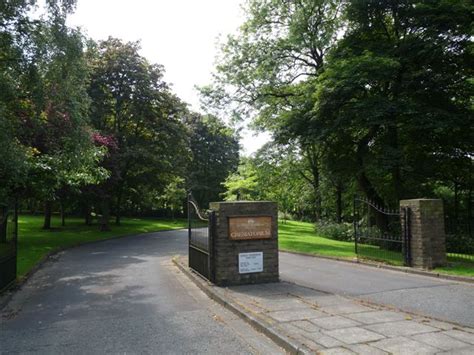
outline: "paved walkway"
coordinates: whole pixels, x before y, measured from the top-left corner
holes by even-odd
[[[171,257],[177,253],[185,254],[187,250],[187,233],[176,231],[113,240],[72,249],[59,255],[49,262],[29,280],[0,313],[0,353],[69,354],[140,353],[163,354],[204,353],[223,354],[282,353],[281,349],[266,337],[252,329],[249,325],[211,300],[171,264]]]
[[[281,279],[326,292],[349,296],[397,308],[409,312],[413,312],[467,326],[474,327],[474,284],[446,280],[394,271],[357,264],[287,253],[280,253],[280,267]]]
[[[340,296],[321,292],[289,283],[283,282],[275,284],[251,285],[224,288],[208,285],[204,286],[227,303],[237,305],[242,312],[256,318],[272,331],[298,345],[302,352],[328,354],[474,354],[474,329],[455,325],[388,309],[382,306],[374,306]]]

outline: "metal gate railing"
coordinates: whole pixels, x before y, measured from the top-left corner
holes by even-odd
[[[392,210],[379,206],[372,202],[366,199],[354,197],[354,231],[355,251],[358,257],[385,262],[389,264],[411,266],[410,231],[410,209]]]
[[[214,279],[213,264],[213,236],[215,216],[215,212],[211,211],[201,212],[197,203],[191,193],[188,196],[188,229],[189,251],[188,255],[189,259],[189,267],[211,281]]]
[[[459,217],[457,218],[445,215],[445,222],[446,244],[446,251],[448,259],[448,262],[455,264],[461,264],[467,267],[474,267],[474,219],[470,219],[466,216]]]
[[[0,291],[6,288],[16,280],[17,270],[17,256],[18,234],[18,211],[16,203],[6,206],[1,206],[0,209]]]

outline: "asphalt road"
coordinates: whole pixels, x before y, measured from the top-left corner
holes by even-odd
[[[405,273],[356,264],[287,253],[280,253],[280,269],[281,279],[326,292],[354,297],[371,301],[406,311],[457,323],[466,326],[474,327],[474,284],[470,284]]]
[[[181,231],[122,238],[75,248],[62,253],[35,273],[0,313],[0,353],[71,354],[134,353],[172,354],[195,353],[230,354],[247,354],[256,353],[277,354],[283,352],[273,342],[254,330],[244,322],[212,301],[171,264],[171,257],[179,253],[187,254],[187,233]]]
[[[87,245],[62,252],[36,272],[0,313],[0,353],[41,353],[45,354],[66,353],[76,354],[115,353],[277,353],[282,352],[272,342],[208,298],[170,263],[172,255],[187,254],[187,231],[175,231],[123,238]],[[397,272],[354,264],[285,253],[280,253],[280,270],[282,279],[319,290],[364,299],[468,326],[474,326],[474,285]]]

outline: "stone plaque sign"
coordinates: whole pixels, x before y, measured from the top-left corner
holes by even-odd
[[[246,216],[244,217],[229,217],[229,238],[232,240],[247,240],[270,239],[272,235],[272,218],[269,216],[252,216],[250,217]]]
[[[239,253],[239,273],[241,274],[250,273],[263,272],[263,252],[252,252],[250,253]]]

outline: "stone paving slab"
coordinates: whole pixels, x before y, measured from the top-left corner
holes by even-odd
[[[388,337],[404,336],[408,336],[423,333],[436,332],[437,329],[421,323],[409,320],[404,320],[406,321],[389,322],[366,326],[366,328]]]
[[[364,312],[347,315],[348,318],[352,319],[361,323],[368,324],[372,324],[388,322],[406,320],[405,315],[401,313],[392,311],[371,311],[369,312]]]
[[[330,330],[339,329],[347,327],[352,327],[361,325],[362,324],[351,319],[346,318],[342,316],[329,316],[331,317],[327,317],[316,319],[312,319],[311,322],[323,329]]]
[[[415,354],[419,355],[426,354],[436,354],[440,352],[440,349],[417,341],[406,337],[395,337],[381,340],[372,344],[372,346],[379,348],[389,353],[396,354]]]
[[[339,354],[440,354],[458,353],[474,354],[474,329],[424,317],[397,311],[381,306],[366,303],[353,299],[321,292],[290,283],[282,282],[273,284],[255,285],[221,288],[202,281],[211,294],[218,296],[225,303],[238,304],[248,318],[255,318],[279,337],[298,348],[298,353]]]
[[[446,334],[438,332],[429,332],[431,333],[426,333],[413,336],[412,339],[426,344],[431,345],[444,350],[450,350],[464,348],[469,347],[469,344],[456,339]]]
[[[306,309],[289,309],[281,311],[271,311],[267,313],[270,317],[278,321],[284,322],[289,321],[293,321],[306,320],[316,318],[321,318],[325,316],[325,314],[321,312],[307,307]]]
[[[289,283],[282,283],[253,286],[240,286],[223,289],[227,297],[248,306],[258,307],[260,317],[267,317],[270,324],[274,324],[279,330],[306,347],[315,353],[332,354],[432,354],[470,350],[474,354],[474,329],[457,326],[449,323],[392,310],[385,307],[362,303],[353,299],[321,292]]]

